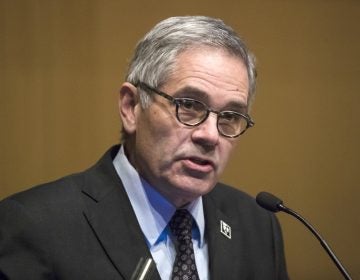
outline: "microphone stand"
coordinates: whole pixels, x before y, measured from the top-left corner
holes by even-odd
[[[293,210],[289,208],[288,208],[281,203],[279,203],[278,205],[277,203],[277,208],[281,211],[286,212],[286,213],[291,215],[303,223],[315,236],[319,241],[322,246],[333,261],[337,267],[344,277],[348,280],[352,280],[349,274],[333,252],[330,247],[326,242],[310,223],[306,221],[303,217]]]

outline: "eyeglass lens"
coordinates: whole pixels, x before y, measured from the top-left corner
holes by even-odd
[[[185,99],[177,99],[177,116],[180,122],[186,125],[193,126],[198,125],[206,120],[210,112],[206,105],[198,101],[191,99]],[[226,111],[218,113],[218,118],[217,125],[220,133],[226,136],[233,137],[239,135],[244,132],[248,125],[248,121],[240,114],[230,111]]]

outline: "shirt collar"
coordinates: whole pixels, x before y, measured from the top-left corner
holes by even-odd
[[[114,166],[118,174],[122,181],[141,228],[150,246],[152,246],[164,236],[163,234],[169,221],[176,210],[174,206],[152,186],[142,178],[128,160],[125,154],[123,144],[113,161]],[[202,198],[200,197],[190,203],[186,208],[192,215],[196,223],[198,231],[199,246],[202,247],[204,243],[204,238],[205,224]]]

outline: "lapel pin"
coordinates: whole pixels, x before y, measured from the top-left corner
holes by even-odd
[[[221,219],[220,224],[220,232],[229,239],[231,239],[231,227],[223,221]]]

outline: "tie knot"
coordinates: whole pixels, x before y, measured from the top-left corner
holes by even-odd
[[[187,239],[191,239],[191,234],[193,218],[192,217],[188,210],[184,209],[178,209],[173,216],[170,221],[169,224],[170,229],[173,234],[179,241]]]

